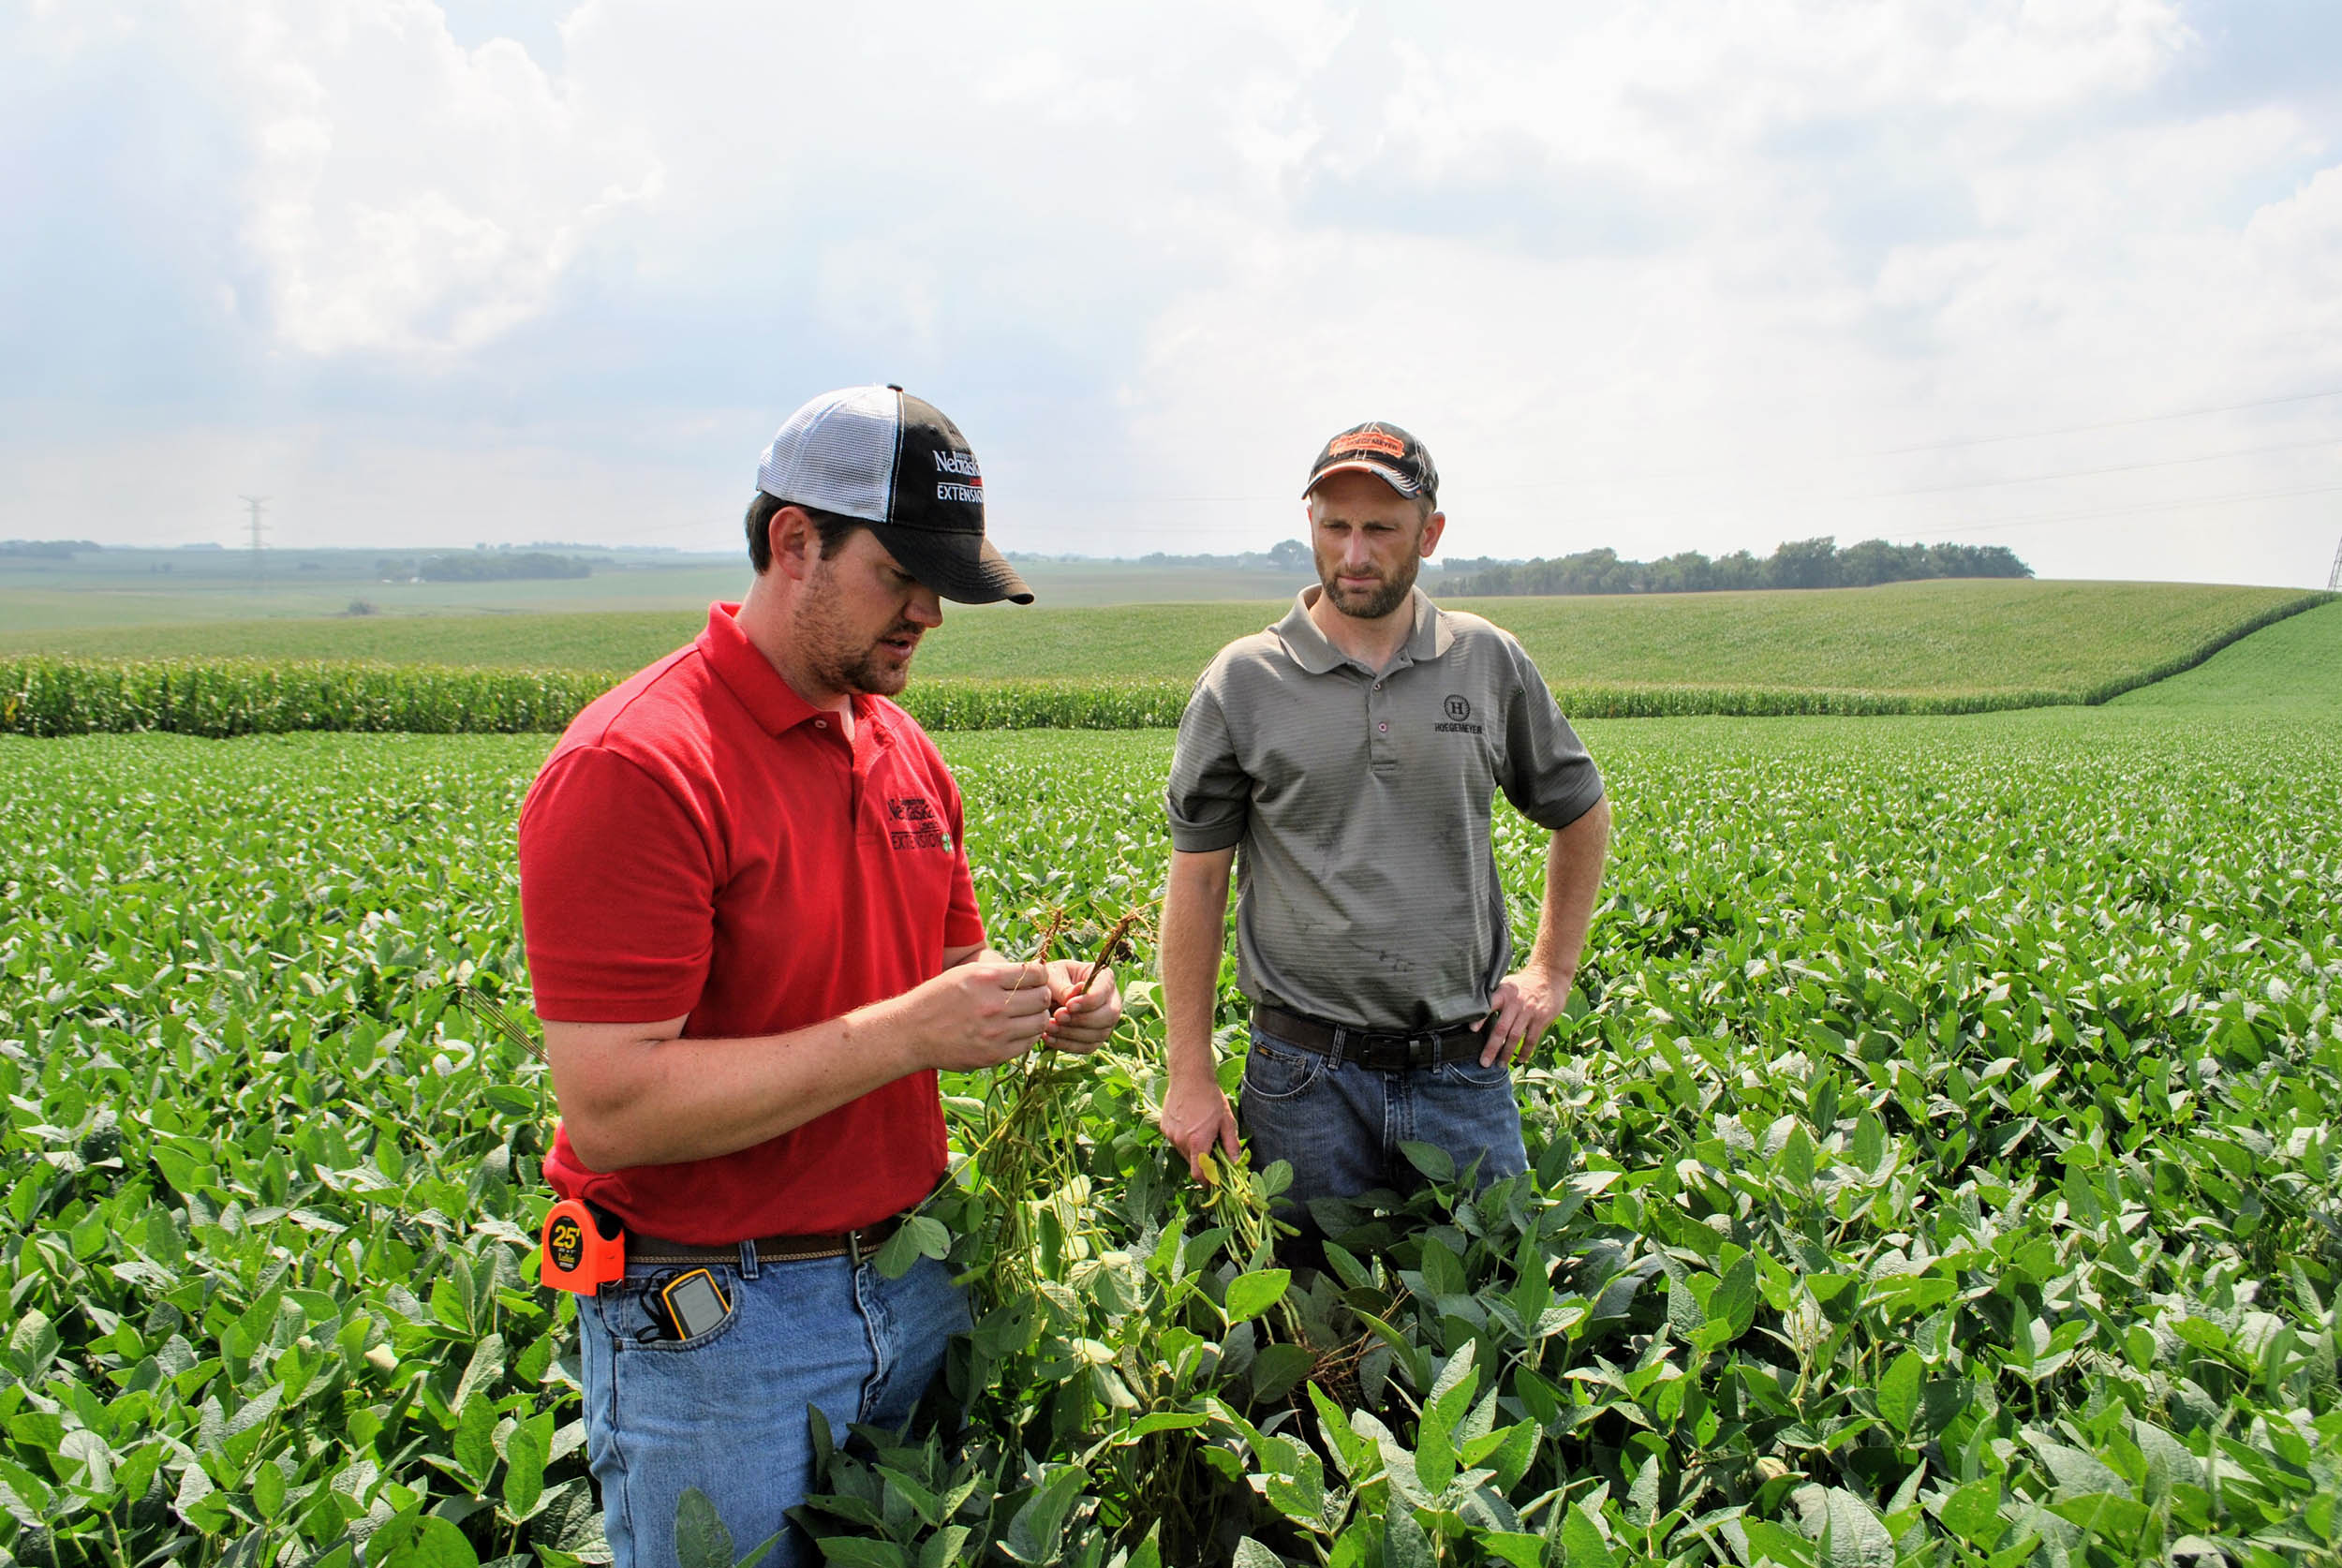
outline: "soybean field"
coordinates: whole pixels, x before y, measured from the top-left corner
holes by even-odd
[[[1416,1185],[1337,1209],[1325,1271],[1296,1276],[1272,1257],[1262,1211],[1281,1175],[1239,1168],[1198,1188],[1151,1131],[1162,1040],[1145,946],[1125,968],[1132,1017],[1106,1051],[947,1084],[956,1173],[881,1265],[932,1251],[971,1277],[982,1311],[953,1368],[968,1430],[837,1442],[808,1525],[836,1563],[956,1564],[2312,1564],[2342,1551],[2342,1172],[2334,1109],[2342,1100],[2342,727],[2330,702],[2258,708],[2218,695],[2195,702],[1959,717],[1588,723],[1619,816],[1611,873],[1572,1008],[1520,1084],[1534,1171],[1483,1191],[1426,1148]],[[606,1560],[584,1461],[571,1299],[535,1286],[540,1161],[556,1111],[543,1068],[457,1003],[467,985],[526,1011],[511,832],[543,736],[266,735],[224,742],[150,734],[0,740],[0,1078],[7,1091],[0,1256],[0,1549],[19,1562],[565,1564]],[[1054,924],[1072,952],[1160,889],[1165,732],[948,734],[994,942],[1019,954]],[[1534,924],[1539,836],[1503,815],[1498,846],[1520,936]],[[689,1563],[728,1564],[755,1549],[688,1506],[676,1528]],[[1219,1016],[1233,1085],[1243,1036],[1230,966]]]

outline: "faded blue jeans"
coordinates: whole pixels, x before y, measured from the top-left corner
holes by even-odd
[[[1484,1069],[1475,1059],[1399,1071],[1370,1070],[1283,1041],[1253,1028],[1238,1107],[1239,1129],[1256,1170],[1281,1158],[1291,1164],[1295,1179],[1280,1201],[1294,1206],[1281,1216],[1299,1226],[1306,1242],[1317,1234],[1306,1206],[1318,1197],[1350,1197],[1381,1187],[1405,1192],[1422,1179],[1398,1146],[1412,1141],[1432,1144],[1450,1155],[1460,1174],[1477,1161],[1479,1186],[1526,1170],[1527,1162],[1511,1069],[1504,1063]]]
[[[691,1340],[642,1340],[637,1334],[651,1323],[644,1303],[644,1281],[669,1269],[630,1265],[627,1280],[579,1300],[588,1451],[617,1568],[669,1568],[675,1563],[674,1524],[678,1500],[689,1486],[707,1493],[733,1539],[735,1556],[744,1555],[786,1525],[785,1510],[801,1502],[815,1479],[807,1409],[818,1405],[840,1444],[853,1423],[902,1427],[942,1363],[949,1338],[970,1328],[968,1303],[941,1263],[923,1257],[901,1280],[885,1280],[873,1265],[838,1258],[753,1264],[751,1250],[738,1265],[710,1265],[733,1309],[719,1324]],[[764,1562],[771,1568],[818,1563],[821,1556],[795,1526]]]

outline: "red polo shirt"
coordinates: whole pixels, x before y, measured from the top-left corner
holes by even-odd
[[[736,604],[716,604],[700,638],[598,699],[573,720],[538,777],[521,811],[519,851],[525,937],[540,1015],[571,1022],[650,1022],[684,1015],[686,1036],[734,1039],[784,1033],[904,992],[941,972],[943,952],[985,940],[962,841],[962,799],[934,746],[907,713],[881,697],[855,696],[853,741],[796,693],[735,625]],[[933,1072],[897,1080],[763,1144],[713,1159],[600,1173],[586,1167],[559,1131],[544,1172],[556,1192],[595,1200],[639,1232],[707,1246],[764,1235],[830,1233],[872,1223],[922,1199],[945,1170],[945,1132]]]

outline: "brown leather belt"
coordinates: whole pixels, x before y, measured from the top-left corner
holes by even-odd
[[[775,1235],[720,1246],[700,1246],[629,1232],[626,1246],[627,1264],[677,1265],[741,1262],[742,1246],[752,1246],[760,1264],[852,1256],[856,1263],[867,1261],[900,1226],[903,1218],[897,1214],[861,1230],[818,1235]]]
[[[1253,1027],[1278,1041],[1330,1056],[1371,1071],[1399,1071],[1428,1067],[1442,1062],[1477,1060],[1488,1042],[1475,1022],[1412,1033],[1371,1031],[1315,1019],[1265,1004],[1254,1004]]]

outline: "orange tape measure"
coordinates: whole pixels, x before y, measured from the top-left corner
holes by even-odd
[[[541,1235],[541,1282],[547,1286],[586,1295],[596,1294],[600,1283],[622,1280],[625,1273],[624,1232],[615,1218],[580,1199],[565,1199],[556,1203],[548,1212]]]

